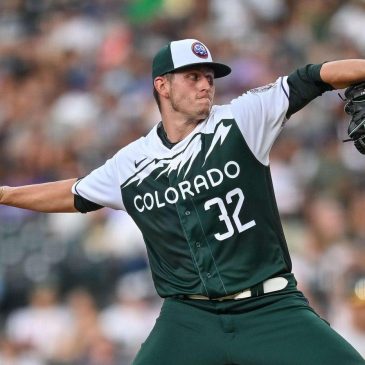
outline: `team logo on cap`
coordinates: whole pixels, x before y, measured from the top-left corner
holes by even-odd
[[[198,42],[194,42],[192,45],[192,50],[195,55],[201,58],[207,59],[206,58],[208,57],[208,53],[207,49],[202,43]]]

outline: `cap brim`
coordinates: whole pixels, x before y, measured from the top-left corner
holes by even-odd
[[[184,70],[185,69],[190,68],[194,66],[207,66],[211,68],[213,70],[214,74],[214,78],[219,78],[224,77],[230,74],[232,69],[228,66],[224,64],[215,62],[199,62],[197,63],[193,63],[182,66],[171,70],[171,72],[180,71]]]

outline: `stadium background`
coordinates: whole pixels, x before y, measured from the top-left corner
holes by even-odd
[[[152,95],[150,71],[151,58],[158,48],[171,39],[198,38],[208,45],[215,58],[233,66],[232,76],[217,82],[217,103],[224,103],[248,89],[266,84],[302,65],[344,58],[365,58],[365,38],[361,36],[365,21],[365,1],[313,0],[304,1],[284,0],[247,1],[235,0],[79,0],[2,0],[0,4],[0,181],[2,185],[20,185],[83,176],[132,140],[146,133],[159,117]],[[86,215],[42,214],[0,206],[0,364],[25,365],[128,365],[154,323],[160,305],[150,281],[142,238],[127,215],[106,209]],[[343,112],[343,103],[335,91],[326,94],[292,117],[272,151],[271,164],[276,194],[297,277],[303,290],[316,310],[365,355],[365,159],[349,144],[341,143],[346,137],[347,119]]]

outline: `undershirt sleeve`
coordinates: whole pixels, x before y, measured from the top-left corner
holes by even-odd
[[[93,202],[79,195],[75,194],[74,197],[74,206],[79,212],[84,213],[85,213],[101,209],[103,206]]]
[[[286,118],[289,119],[293,114],[301,109],[311,101],[325,92],[335,89],[331,85],[323,81],[320,76],[320,71],[323,64],[309,64],[296,70],[288,76],[287,82],[289,87],[289,106],[286,114]]]

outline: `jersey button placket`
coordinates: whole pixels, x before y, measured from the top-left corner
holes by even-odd
[[[210,290],[207,286],[206,280],[210,282],[209,286],[215,287],[220,286],[220,283],[215,283],[215,275],[212,274],[211,266],[212,264],[210,251],[206,249],[206,245],[203,231],[199,222],[200,221],[196,210],[193,205],[193,201],[190,199],[179,199],[175,205],[179,219],[184,231],[186,239],[193,257],[194,265],[196,265],[201,279],[204,283],[205,290],[204,295],[211,295]],[[173,175],[169,175],[169,180],[170,186],[175,186],[179,183],[173,177]]]

